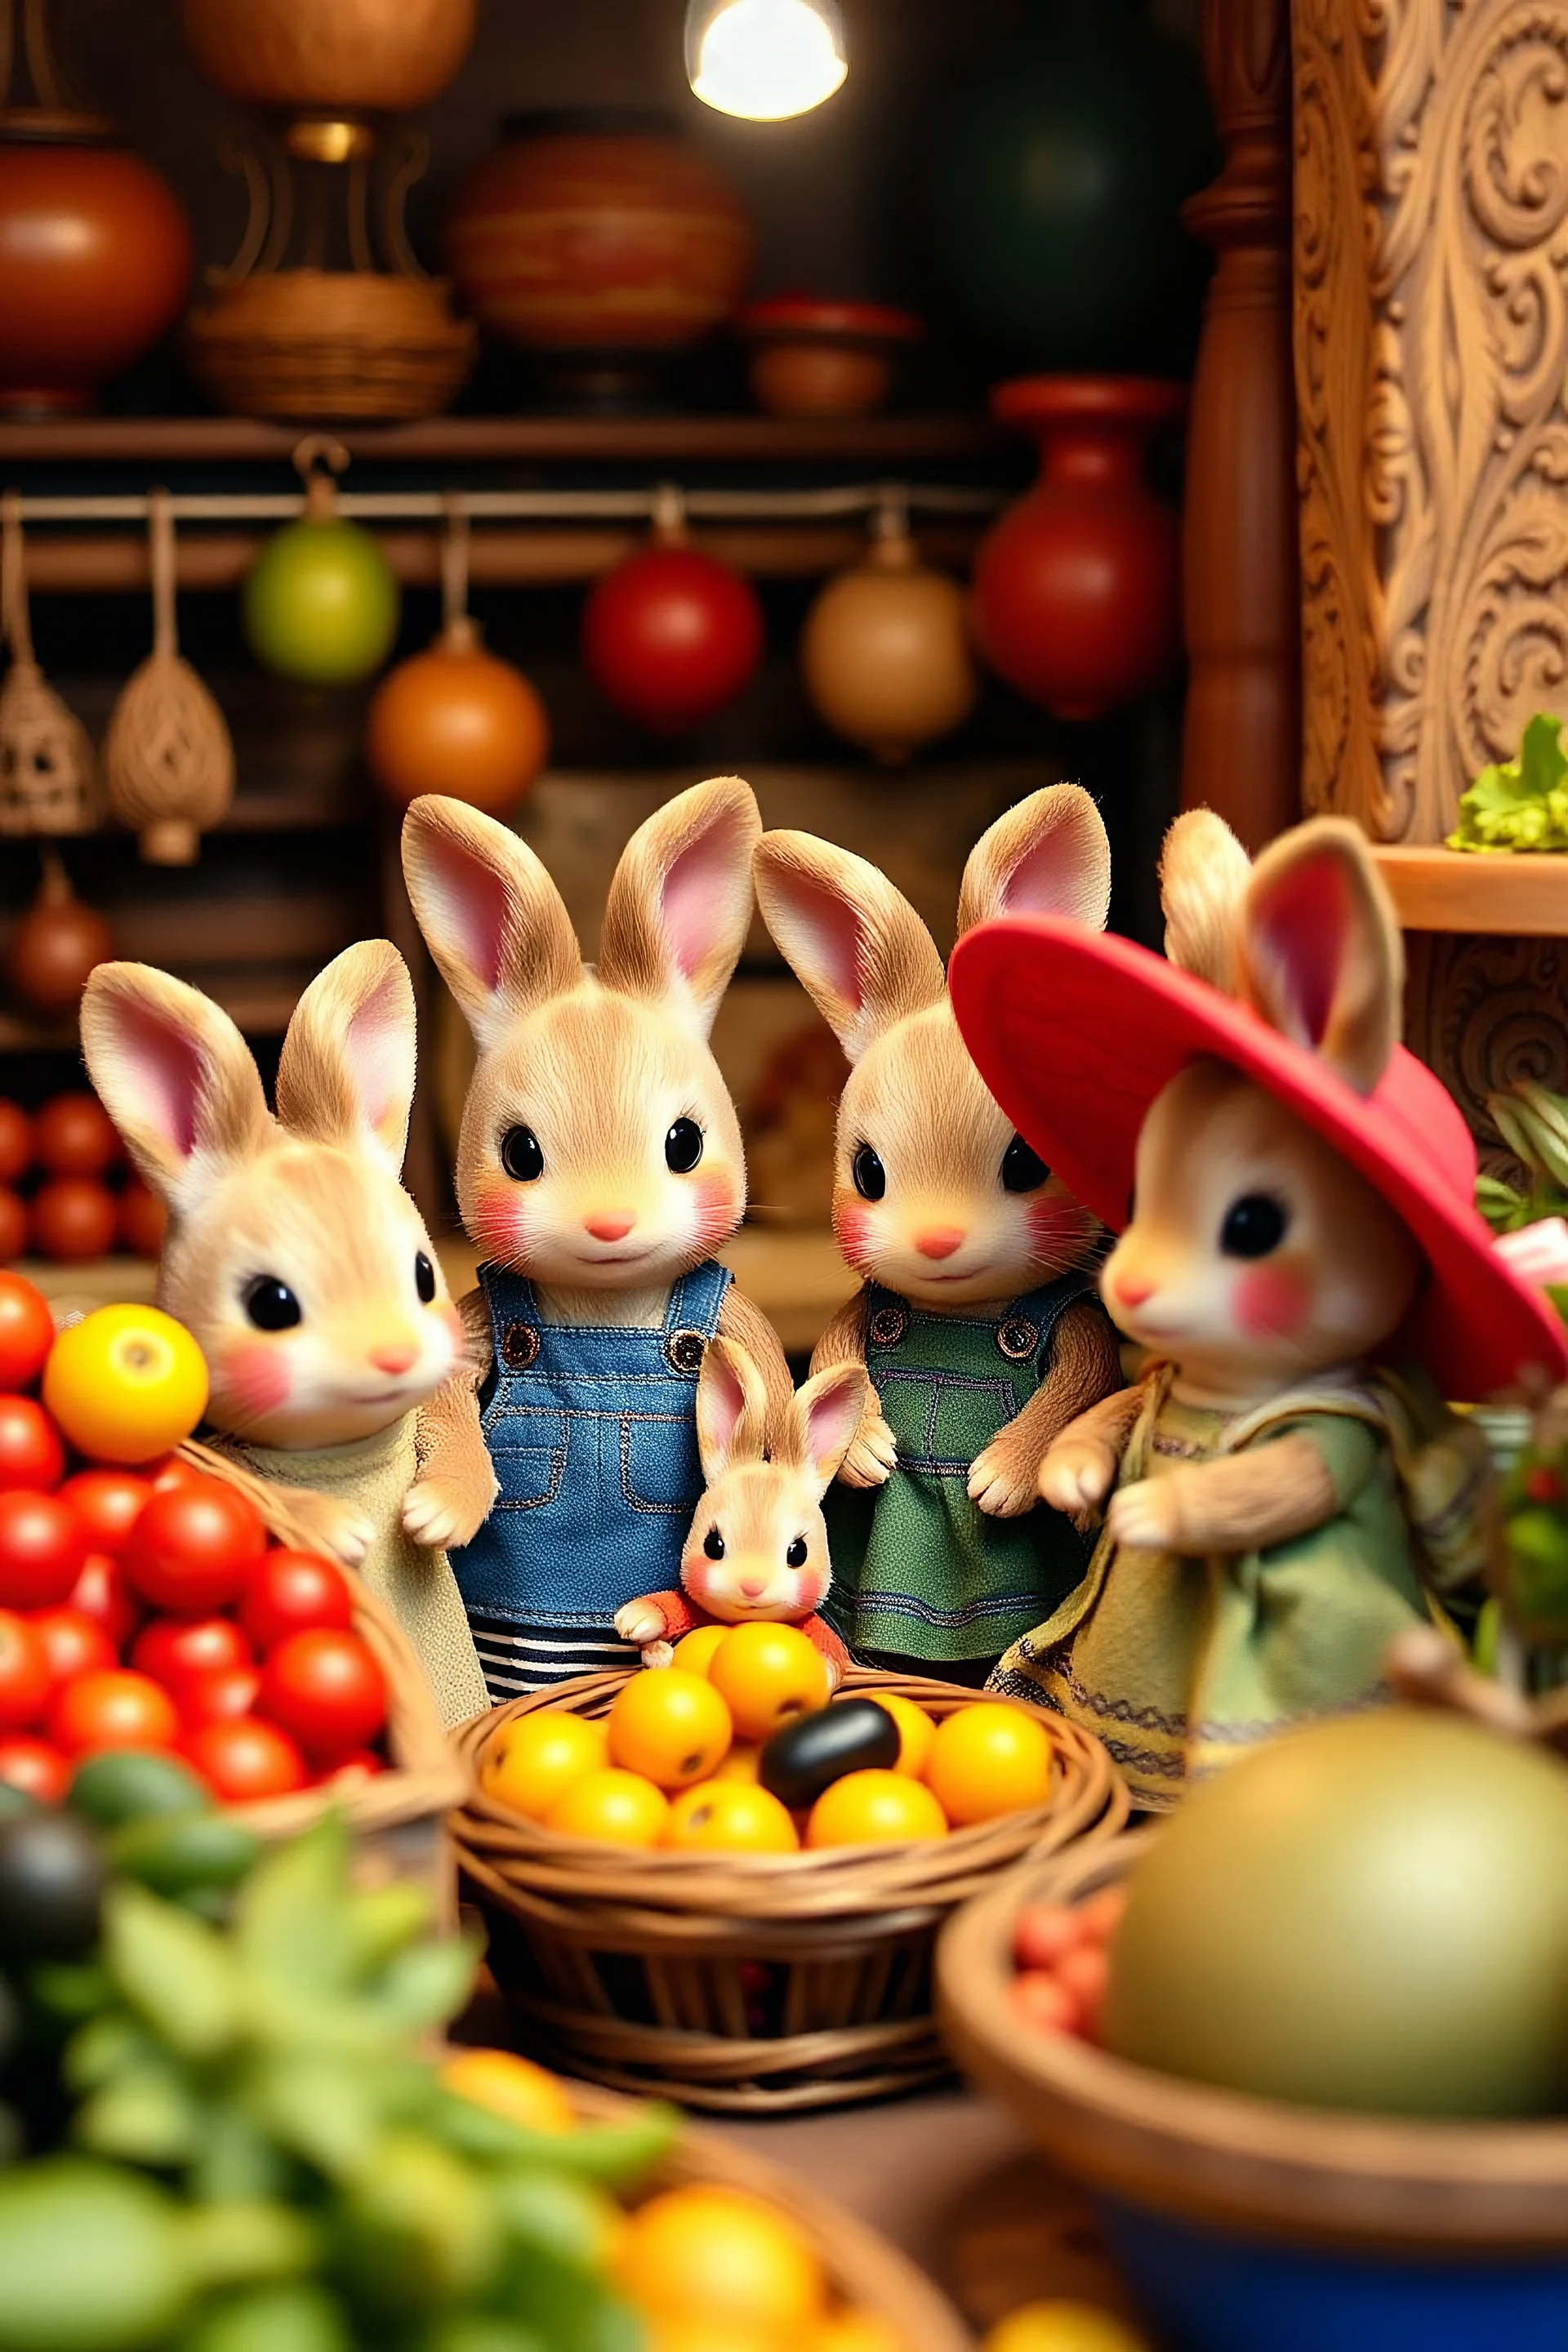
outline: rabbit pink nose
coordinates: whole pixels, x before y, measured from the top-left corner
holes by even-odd
[[[744,1597],[750,1599],[760,1598],[766,1589],[765,1579],[758,1577],[743,1577],[739,1580],[740,1591]]]
[[[1123,1274],[1116,1278],[1111,1286],[1118,1302],[1129,1307],[1135,1307],[1146,1302],[1154,1293],[1157,1286],[1155,1283],[1145,1278]]]
[[[405,1344],[375,1349],[369,1351],[368,1360],[372,1367],[391,1376],[398,1376],[409,1370],[417,1360],[417,1349],[415,1346]]]
[[[937,1226],[924,1230],[914,1236],[914,1246],[921,1255],[933,1260],[946,1259],[957,1252],[966,1238],[964,1229],[952,1226]]]
[[[584,1219],[584,1229],[591,1236],[603,1242],[611,1243],[623,1239],[631,1232],[637,1221],[635,1213],[622,1210],[597,1213]]]

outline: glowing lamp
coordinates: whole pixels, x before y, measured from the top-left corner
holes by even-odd
[[[686,48],[689,77],[696,96],[719,111],[755,121],[776,121],[807,112],[835,95],[848,73],[843,23],[837,0],[690,0],[687,16]]]

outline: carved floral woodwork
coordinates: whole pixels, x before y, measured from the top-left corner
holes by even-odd
[[[1489,1162],[1508,1157],[1484,1107],[1488,1094],[1505,1090],[1515,1077],[1531,1077],[1557,1092],[1568,1093],[1568,1033],[1561,1012],[1568,991],[1568,940],[1414,934],[1407,939],[1405,1042],[1435,1070],[1457,1098]]]
[[[1453,828],[1459,794],[1481,766],[1513,754],[1531,713],[1568,705],[1568,0],[1294,0],[1296,321],[1304,638],[1306,806],[1356,815],[1375,837],[1430,844]]]

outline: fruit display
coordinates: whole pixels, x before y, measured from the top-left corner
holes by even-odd
[[[147,1187],[129,1172],[120,1138],[95,1095],[75,1090],[52,1097],[30,1117],[16,1103],[0,1099],[0,1263],[31,1253],[61,1262],[82,1263],[118,1249],[138,1256],[158,1255],[166,1213]]]

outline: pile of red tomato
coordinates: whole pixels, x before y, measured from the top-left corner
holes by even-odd
[[[353,1628],[350,1586],[331,1560],[274,1545],[247,1497],[171,1454],[130,1467],[72,1458],[61,1418],[35,1394],[56,1341],[47,1305],[19,1276],[0,1272],[0,1778],[45,1802],[59,1802],[80,1759],[104,1749],[175,1752],[199,1771],[221,1801],[249,1802],[385,1767],[374,1746],[386,1724],[386,1690],[380,1663]],[[112,1368],[100,1369],[88,1406],[96,1427],[113,1427]],[[127,1399],[126,1427],[145,1420],[145,1400]]]
[[[122,1143],[106,1112],[94,1095],[76,1091],[53,1097],[30,1117],[16,1103],[0,1097],[0,1263],[28,1253],[62,1262],[84,1262],[120,1248],[138,1255],[157,1256],[166,1218],[161,1203],[139,1180],[127,1174]]]

